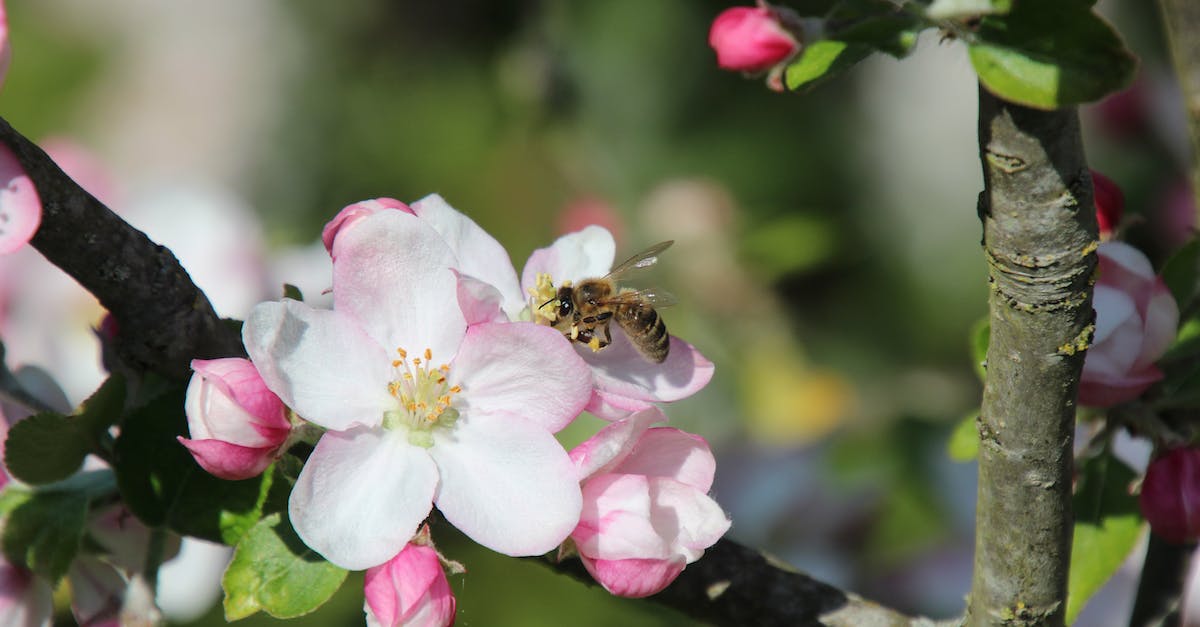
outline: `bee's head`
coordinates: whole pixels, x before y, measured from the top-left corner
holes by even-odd
[[[574,315],[573,292],[574,287],[564,286],[559,289],[555,299],[551,299],[557,301],[557,316],[561,319]]]

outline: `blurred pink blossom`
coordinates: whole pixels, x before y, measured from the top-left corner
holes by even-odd
[[[227,358],[212,360],[193,360],[194,374],[188,388],[185,406],[191,439],[179,437],[180,443],[187,447],[199,464],[213,475],[230,480],[245,479],[259,475],[275,460],[292,430],[285,409],[278,397],[269,390],[252,363],[248,359]]]
[[[716,51],[718,64],[722,69],[754,73],[767,70],[788,59],[799,50],[800,44],[795,35],[782,25],[779,12],[765,3],[752,7],[734,7],[727,9],[717,16],[712,24],[709,35],[709,44]]]
[[[1169,450],[1150,462],[1142,483],[1139,504],[1142,512],[1155,534],[1172,543],[1183,544],[1200,538],[1200,448],[1186,447]]]
[[[1148,259],[1139,250],[1123,242],[1110,241],[1101,243],[1097,252],[1099,257],[1099,271],[1093,304],[1096,314],[1094,339],[1086,354],[1079,390],[1079,403],[1092,406],[1108,406],[1132,400],[1164,375],[1154,363],[1167,349],[1175,337],[1179,315],[1177,304],[1161,278],[1156,276]]]
[[[671,583],[687,565],[695,561],[729,529],[730,521],[717,503],[708,494],[715,471],[715,459],[703,438],[676,429],[649,425],[666,420],[660,409],[651,408],[609,425],[570,452],[583,481],[584,506],[580,522],[571,535],[586,569],[611,594],[628,597],[642,597],[657,593]]]
[[[9,563],[4,557],[0,555],[0,625],[18,627],[49,627],[52,623],[52,590],[49,584],[24,567]]]
[[[1117,184],[1107,177],[1095,170],[1091,170],[1094,195],[1094,201],[1100,237],[1105,240],[1111,238],[1114,232],[1119,226],[1124,210],[1125,201],[1123,192]]]

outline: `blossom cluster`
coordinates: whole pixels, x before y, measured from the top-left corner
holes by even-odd
[[[258,304],[244,321],[243,340],[250,359],[196,360],[186,403],[191,438],[180,439],[204,469],[224,479],[255,477],[299,439],[318,437],[290,494],[289,517],[301,540],[331,563],[350,570],[367,570],[366,605],[369,621],[378,624],[448,624],[454,608],[429,534],[418,532],[433,509],[480,545],[510,556],[577,553],[593,576],[613,594],[636,597],[657,593],[726,532],[730,521],[710,495],[715,461],[704,439],[667,426],[659,404],[688,397],[709,383],[714,366],[691,345],[673,336],[661,364],[645,358],[617,323],[609,324],[610,343],[602,347],[552,326],[557,290],[610,272],[617,246],[608,230],[593,226],[566,235],[532,255],[520,278],[500,242],[435,194],[409,205],[392,199],[369,200],[345,207],[321,234],[332,264],[332,309],[288,299]],[[611,423],[569,453],[554,435],[586,411]],[[430,584],[413,587],[412,576]]]

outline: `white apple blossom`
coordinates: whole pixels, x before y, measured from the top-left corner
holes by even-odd
[[[327,430],[307,460],[290,497],[289,512],[293,525],[304,542],[336,565],[361,570],[387,562],[405,546],[434,505],[453,524],[480,544],[509,555],[536,555],[550,550],[564,540],[579,519],[581,491],[569,458],[553,434],[579,415],[590,395],[588,368],[554,330],[529,323],[487,323],[468,325],[458,301],[458,269],[480,262],[494,265],[508,260],[490,259],[469,240],[478,236],[457,212],[441,221],[423,219],[405,211],[380,211],[348,219],[340,214],[327,230],[326,242],[334,259],[333,310],[320,310],[292,300],[258,304],[242,329],[247,352],[269,388],[301,417]],[[464,234],[456,245],[443,236],[444,231]]]

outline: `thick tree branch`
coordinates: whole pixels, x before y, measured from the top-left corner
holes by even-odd
[[[218,318],[205,295],[194,285],[171,251],[152,242],[145,234],[131,227],[67,176],[41,149],[14,130],[6,121],[0,118],[0,141],[13,152],[35,185],[43,207],[42,222],[31,243],[46,258],[74,278],[113,314],[119,326],[117,350],[123,366],[138,371],[151,371],[177,380],[187,377],[190,360],[244,354],[238,336]]]
[[[980,445],[975,567],[967,618],[968,625],[1063,625],[1072,534],[1072,444],[1076,395],[1083,357],[1094,328],[1091,304],[1097,234],[1091,185],[1074,108],[1042,112],[1009,103],[979,89],[979,144],[986,188],[978,200],[989,270],[990,340],[985,388],[979,423]]]
[[[1183,95],[1193,154],[1190,177],[1197,207],[1200,211],[1200,37],[1196,37],[1200,29],[1200,4],[1194,0],[1158,0],[1163,19],[1163,25],[1169,44],[1174,66]]]
[[[692,564],[665,590],[648,598],[710,624],[729,627],[755,626],[766,627],[931,627],[940,624],[924,617],[910,617],[813,579],[754,550],[727,539],[723,539],[705,552],[704,557]],[[577,559],[570,559],[550,567],[590,584],[595,583]],[[958,625],[958,619],[945,623]]]

